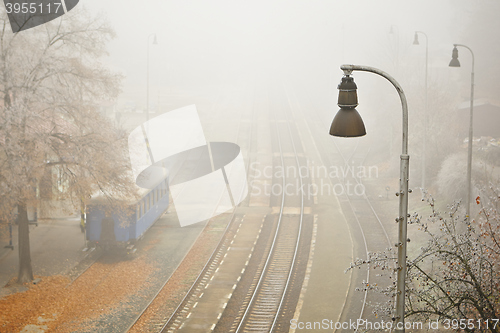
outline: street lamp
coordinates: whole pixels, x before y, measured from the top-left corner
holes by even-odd
[[[425,188],[426,172],[426,152],[427,130],[427,125],[428,103],[428,92],[427,94],[428,86],[428,36],[423,32],[419,31],[415,31],[414,40],[413,45],[419,45],[418,35],[419,33],[425,36],[426,42],[426,49],[425,72],[425,97],[424,122],[424,133],[423,137],[422,168],[422,175],[421,188],[423,192]]]
[[[405,281],[406,273],[407,226],[408,210],[408,193],[412,192],[408,189],[409,167],[408,142],[408,110],[406,97],[399,83],[387,73],[373,67],[353,65],[343,65],[340,67],[344,72],[344,76],[338,88],[339,92],[338,104],[340,108],[332,123],[330,130],[330,135],[344,137],[351,137],[362,136],[366,134],[364,125],[362,120],[355,108],[358,104],[357,101],[356,86],[353,80],[350,76],[353,71],[364,71],[377,74],[385,78],[393,84],[397,91],[401,99],[403,116],[402,119],[402,153],[400,157],[400,191],[395,195],[399,196],[399,216],[396,220],[399,224],[398,243],[396,244],[398,248],[397,275],[396,312],[395,320],[396,322],[396,332],[404,332]]]
[[[347,75],[342,78],[341,84],[338,87],[339,91],[338,106],[341,107],[334,119],[331,125],[330,132],[331,135],[345,137],[356,137],[366,135],[364,124],[359,114],[355,108],[358,105],[357,100],[357,87],[352,77]]]
[[[150,41],[150,37],[154,36],[152,45],[157,45],[157,37],[155,33],[153,33],[149,35],[147,39],[147,101],[146,112],[147,122],[149,119],[149,53]]]
[[[458,59],[458,51],[457,46],[467,48],[471,52],[472,58],[471,83],[470,105],[469,126],[468,151],[467,178],[467,192],[466,201],[467,199],[466,208],[466,218],[469,219],[470,217],[471,188],[471,180],[472,158],[472,152],[473,130],[473,110],[474,88],[474,55],[472,50],[468,46],[460,44],[455,44],[452,53],[452,59],[449,64],[450,67],[460,67],[460,63]]]

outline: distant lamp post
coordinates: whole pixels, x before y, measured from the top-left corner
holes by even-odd
[[[13,241],[12,226],[12,222],[9,222],[9,244],[3,247],[6,248],[11,248],[9,249],[14,250]]]
[[[416,31],[414,36],[414,40],[413,45],[419,45],[418,35],[419,33],[425,36],[426,43],[425,78],[425,105],[423,121],[424,121],[424,129],[422,153],[422,175],[421,186],[422,192],[425,188],[426,184],[426,153],[427,129],[428,101],[428,37],[425,33],[420,31]]]
[[[452,53],[452,59],[449,64],[450,67],[460,67],[460,63],[458,59],[458,51],[457,46],[463,47],[467,49],[471,52],[472,58],[471,83],[470,104],[469,127],[468,150],[467,178],[466,214],[466,218],[469,219],[470,217],[471,188],[471,181],[472,161],[473,127],[473,111],[474,89],[474,55],[472,50],[468,46],[460,44],[455,44]]]
[[[413,45],[419,45],[418,35],[416,31],[414,37]]]
[[[389,30],[389,34],[395,37],[393,38],[396,39],[396,45],[394,65],[396,70],[399,68],[399,36],[400,38],[399,27],[396,25],[391,25]]]
[[[403,116],[402,121],[403,132],[402,139],[402,150],[400,166],[400,191],[395,195],[399,196],[399,216],[396,220],[399,224],[398,241],[397,245],[398,249],[397,276],[396,311],[395,322],[396,320],[396,332],[404,332],[405,281],[407,267],[406,262],[407,236],[408,200],[408,193],[412,192],[408,189],[409,167],[408,142],[408,110],[406,97],[401,87],[397,81],[388,74],[378,69],[366,66],[350,65],[342,65],[341,68],[344,72],[344,76],[338,88],[339,90],[338,104],[340,108],[331,125],[330,131],[330,135],[343,137],[356,137],[366,135],[365,127],[359,114],[355,108],[358,104],[356,90],[357,88],[352,77],[350,76],[353,71],[363,71],[375,73],[385,78],[393,84],[397,91],[401,99]]]
[[[149,119],[149,66],[149,57],[150,37],[153,37],[153,41],[152,43],[153,45],[157,45],[157,37],[155,33],[153,33],[149,35],[147,39],[147,99],[146,112],[147,122]]]
[[[398,30],[398,26],[396,25],[391,25],[390,27],[389,34],[395,34],[395,30],[399,31]],[[395,28],[397,29],[394,29]]]
[[[461,67],[460,63],[458,59],[458,53],[457,44],[454,44],[454,47],[452,51],[452,59],[449,64],[449,67]]]

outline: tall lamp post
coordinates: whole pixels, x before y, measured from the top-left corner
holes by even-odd
[[[425,72],[425,97],[424,122],[424,127],[422,160],[421,173],[422,171],[421,189],[424,190],[426,185],[425,183],[426,179],[426,152],[427,130],[427,125],[428,103],[428,36],[424,32],[420,31],[415,31],[414,40],[413,45],[419,45],[418,35],[419,33],[425,36],[426,44]]]
[[[455,44],[452,53],[452,59],[449,64],[450,67],[460,67],[460,63],[458,59],[458,51],[457,46],[463,47],[467,49],[471,52],[472,58],[471,83],[470,104],[469,127],[468,150],[467,178],[466,214],[466,218],[469,219],[470,217],[471,188],[471,179],[472,161],[473,127],[473,110],[474,88],[474,53],[468,46],[460,44]]]
[[[388,74],[378,69],[366,66],[350,65],[343,65],[340,67],[344,72],[344,76],[338,88],[339,90],[338,105],[340,109],[336,115],[331,125],[330,131],[330,135],[343,137],[354,137],[366,135],[364,124],[359,114],[355,108],[358,104],[357,97],[357,87],[352,77],[350,76],[353,71],[364,71],[377,74],[387,79],[396,89],[401,99],[403,116],[402,121],[403,132],[402,133],[402,153],[400,157],[400,191],[395,195],[399,196],[399,216],[396,220],[399,224],[398,243],[396,244],[398,248],[397,277],[396,310],[396,332],[404,332],[405,286],[406,269],[407,229],[408,207],[408,193],[412,192],[408,189],[409,167],[408,142],[408,110],[406,97],[401,87],[397,81]]]
[[[399,38],[400,36],[399,31],[399,27],[396,25],[391,25],[390,27],[389,34],[394,36],[394,39],[396,39],[396,58],[394,62],[395,69],[398,70],[399,70]]]
[[[149,35],[147,39],[147,98],[146,102],[147,102],[146,108],[146,112],[147,122],[149,119],[149,53],[150,41],[150,37],[154,37],[153,40],[153,45],[157,45],[157,38],[155,33],[153,33]]]

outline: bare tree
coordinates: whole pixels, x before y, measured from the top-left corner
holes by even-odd
[[[415,232],[421,231],[427,240],[417,253],[409,256],[406,283],[406,317],[416,321],[441,320],[441,326],[458,331],[477,332],[500,332],[500,323],[496,322],[500,315],[500,213],[497,208],[500,201],[500,189],[491,186],[483,198],[477,197],[476,201],[480,209],[480,213],[476,219],[468,222],[458,202],[451,206],[449,212],[443,214],[436,211],[433,198],[427,197],[432,212],[424,217],[414,213],[409,223],[415,225],[408,232],[418,238]],[[372,253],[368,260],[359,260],[351,265],[351,269],[369,263],[371,268],[385,270],[388,277],[393,277],[396,257],[392,250],[380,253]],[[388,317],[392,316],[394,304],[391,300],[388,304],[378,304],[374,310],[377,314]],[[368,289],[388,295],[395,295],[395,284],[387,288],[365,285],[363,289]]]
[[[52,170],[57,170],[58,178],[64,186],[59,195],[70,199],[76,205],[96,191],[103,191],[111,201],[122,195],[133,194],[133,182],[128,171],[128,161],[125,133],[118,132],[99,112],[99,103],[117,97],[121,77],[107,70],[98,60],[106,53],[105,45],[115,34],[103,19],[92,17],[80,6],[62,17],[41,26],[15,34],[11,32],[5,12],[0,16],[0,91],[3,96],[3,104],[0,108],[0,193],[2,200],[0,207],[0,218],[13,220],[12,210],[18,206],[19,240],[19,266],[18,283],[33,280],[30,255],[27,207],[38,203],[37,188],[48,174],[50,184]]]
[[[408,288],[407,315],[427,319],[432,316],[438,316],[442,319],[475,319],[474,327],[466,327],[465,331],[485,331],[485,321],[500,317],[500,264],[499,227],[500,217],[496,206],[499,200],[498,191],[491,187],[492,194],[484,206],[479,197],[475,200],[481,207],[481,212],[477,218],[469,222],[459,210],[460,205],[456,204],[450,207],[450,212],[445,215],[435,211],[432,198],[428,199],[433,209],[429,219],[425,221],[416,216],[414,221],[424,233],[430,237],[428,244],[421,249],[421,253],[409,262],[408,282],[412,287]],[[439,225],[439,230],[432,232],[428,225],[429,221]],[[495,326],[490,322],[489,330],[493,332],[500,332],[500,325]],[[482,321],[483,325],[480,330],[477,320]]]

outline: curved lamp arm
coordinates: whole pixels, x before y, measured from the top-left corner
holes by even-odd
[[[362,71],[371,72],[379,75],[385,78],[392,83],[392,84],[396,89],[400,97],[402,105],[403,119],[403,124],[402,153],[405,156],[408,152],[408,109],[406,97],[401,86],[399,84],[394,78],[385,72],[376,68],[371,67],[367,66],[353,65],[345,64],[340,67],[344,72],[345,75],[350,75],[354,71]]]

